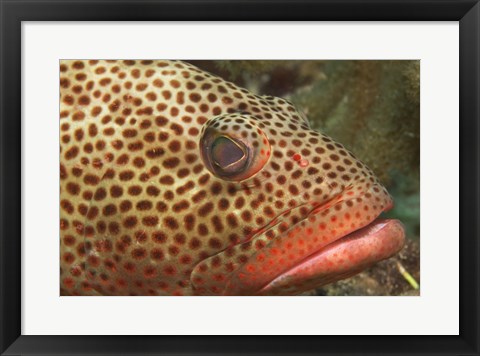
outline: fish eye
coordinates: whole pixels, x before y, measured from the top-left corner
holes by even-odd
[[[237,143],[234,139],[226,136],[220,136],[212,143],[211,152],[211,157],[215,165],[226,174],[233,173],[242,169],[243,169],[248,160],[248,152],[246,147],[240,142]]]
[[[202,159],[208,170],[217,177],[229,181],[241,181],[250,178],[258,172],[263,167],[270,157],[271,149],[268,139],[264,133],[258,128],[253,119],[243,114],[231,114],[215,118],[206,123],[202,131],[200,142],[200,151]]]

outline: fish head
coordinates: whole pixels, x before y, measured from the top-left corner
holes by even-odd
[[[237,190],[243,193],[241,200],[251,214],[234,207],[228,213],[245,220],[257,219],[261,222],[224,250],[199,263],[193,273],[192,281],[202,293],[227,295],[295,294],[351,276],[378,262],[397,253],[404,245],[404,228],[398,220],[377,219],[379,215],[393,207],[393,199],[371,170],[341,144],[311,128],[305,117],[298,112],[292,104],[283,99],[272,97],[265,97],[260,100],[270,115],[268,120],[254,113],[240,112],[218,116],[207,122],[202,130],[199,146],[203,163],[216,179],[235,183]]]

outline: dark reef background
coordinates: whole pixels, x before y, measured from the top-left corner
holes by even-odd
[[[260,60],[204,60],[188,62],[258,94],[279,96],[289,100],[308,118],[314,128],[342,143],[373,170],[394,198],[396,206],[384,216],[399,218],[406,226],[407,244],[401,253],[391,259],[381,262],[354,277],[311,291],[306,295],[419,295],[419,290],[415,290],[400,273],[398,262],[420,283],[420,61],[406,60],[397,61],[385,60],[308,61]]]

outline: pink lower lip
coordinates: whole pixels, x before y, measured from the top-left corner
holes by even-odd
[[[374,263],[387,258],[398,252],[403,247],[405,236],[403,225],[398,220],[388,219],[377,219],[365,227],[353,232],[330,244],[313,254],[278,276],[261,290],[258,294],[270,294],[283,286],[302,280],[312,280],[312,288],[327,284],[333,281],[352,275]]]

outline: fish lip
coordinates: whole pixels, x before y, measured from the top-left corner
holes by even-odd
[[[269,294],[269,287],[279,279],[307,263],[316,259],[326,253],[331,249],[337,246],[358,240],[364,240],[376,235],[380,234],[382,230],[392,225],[396,228],[398,235],[393,238],[400,242],[398,248],[394,249],[393,253],[389,253],[384,257],[375,260],[369,264],[360,266],[359,269],[350,271],[347,275],[339,279],[348,278],[358,273],[372,265],[383,260],[391,257],[403,248],[405,241],[405,228],[403,223],[396,219],[384,218],[379,216],[384,212],[389,210],[394,206],[392,204],[388,206],[366,225],[351,231],[348,233],[332,241],[313,252],[307,255],[303,258],[264,285],[258,290],[257,295]],[[315,207],[307,217],[318,212]],[[333,281],[319,285],[320,286],[333,282]]]
[[[386,219],[380,217],[383,213],[392,209],[393,207],[393,199],[390,199],[390,203],[386,206],[369,222],[366,225],[360,226],[342,236],[340,236],[336,239],[331,241],[309,254],[304,256],[301,260],[294,264],[263,286],[259,291],[260,292],[268,286],[273,281],[280,276],[289,272],[307,261],[316,257],[329,249],[333,246],[341,243],[353,238],[361,232],[373,228],[369,233],[371,235],[377,233],[381,230],[386,227],[389,222],[396,219]],[[319,214],[337,204],[342,202],[343,191],[334,196],[326,202],[315,204],[310,203],[313,205],[309,212],[305,215],[303,219],[295,224],[291,225],[290,228],[302,222],[300,221],[308,220],[313,215]],[[283,212],[273,219],[267,224],[268,228],[265,231],[277,225],[271,223],[278,220],[278,219],[294,209],[307,205],[308,203],[304,203]],[[357,238],[366,238],[369,236],[357,236]],[[403,224],[397,220],[396,221],[401,224],[403,229]]]

